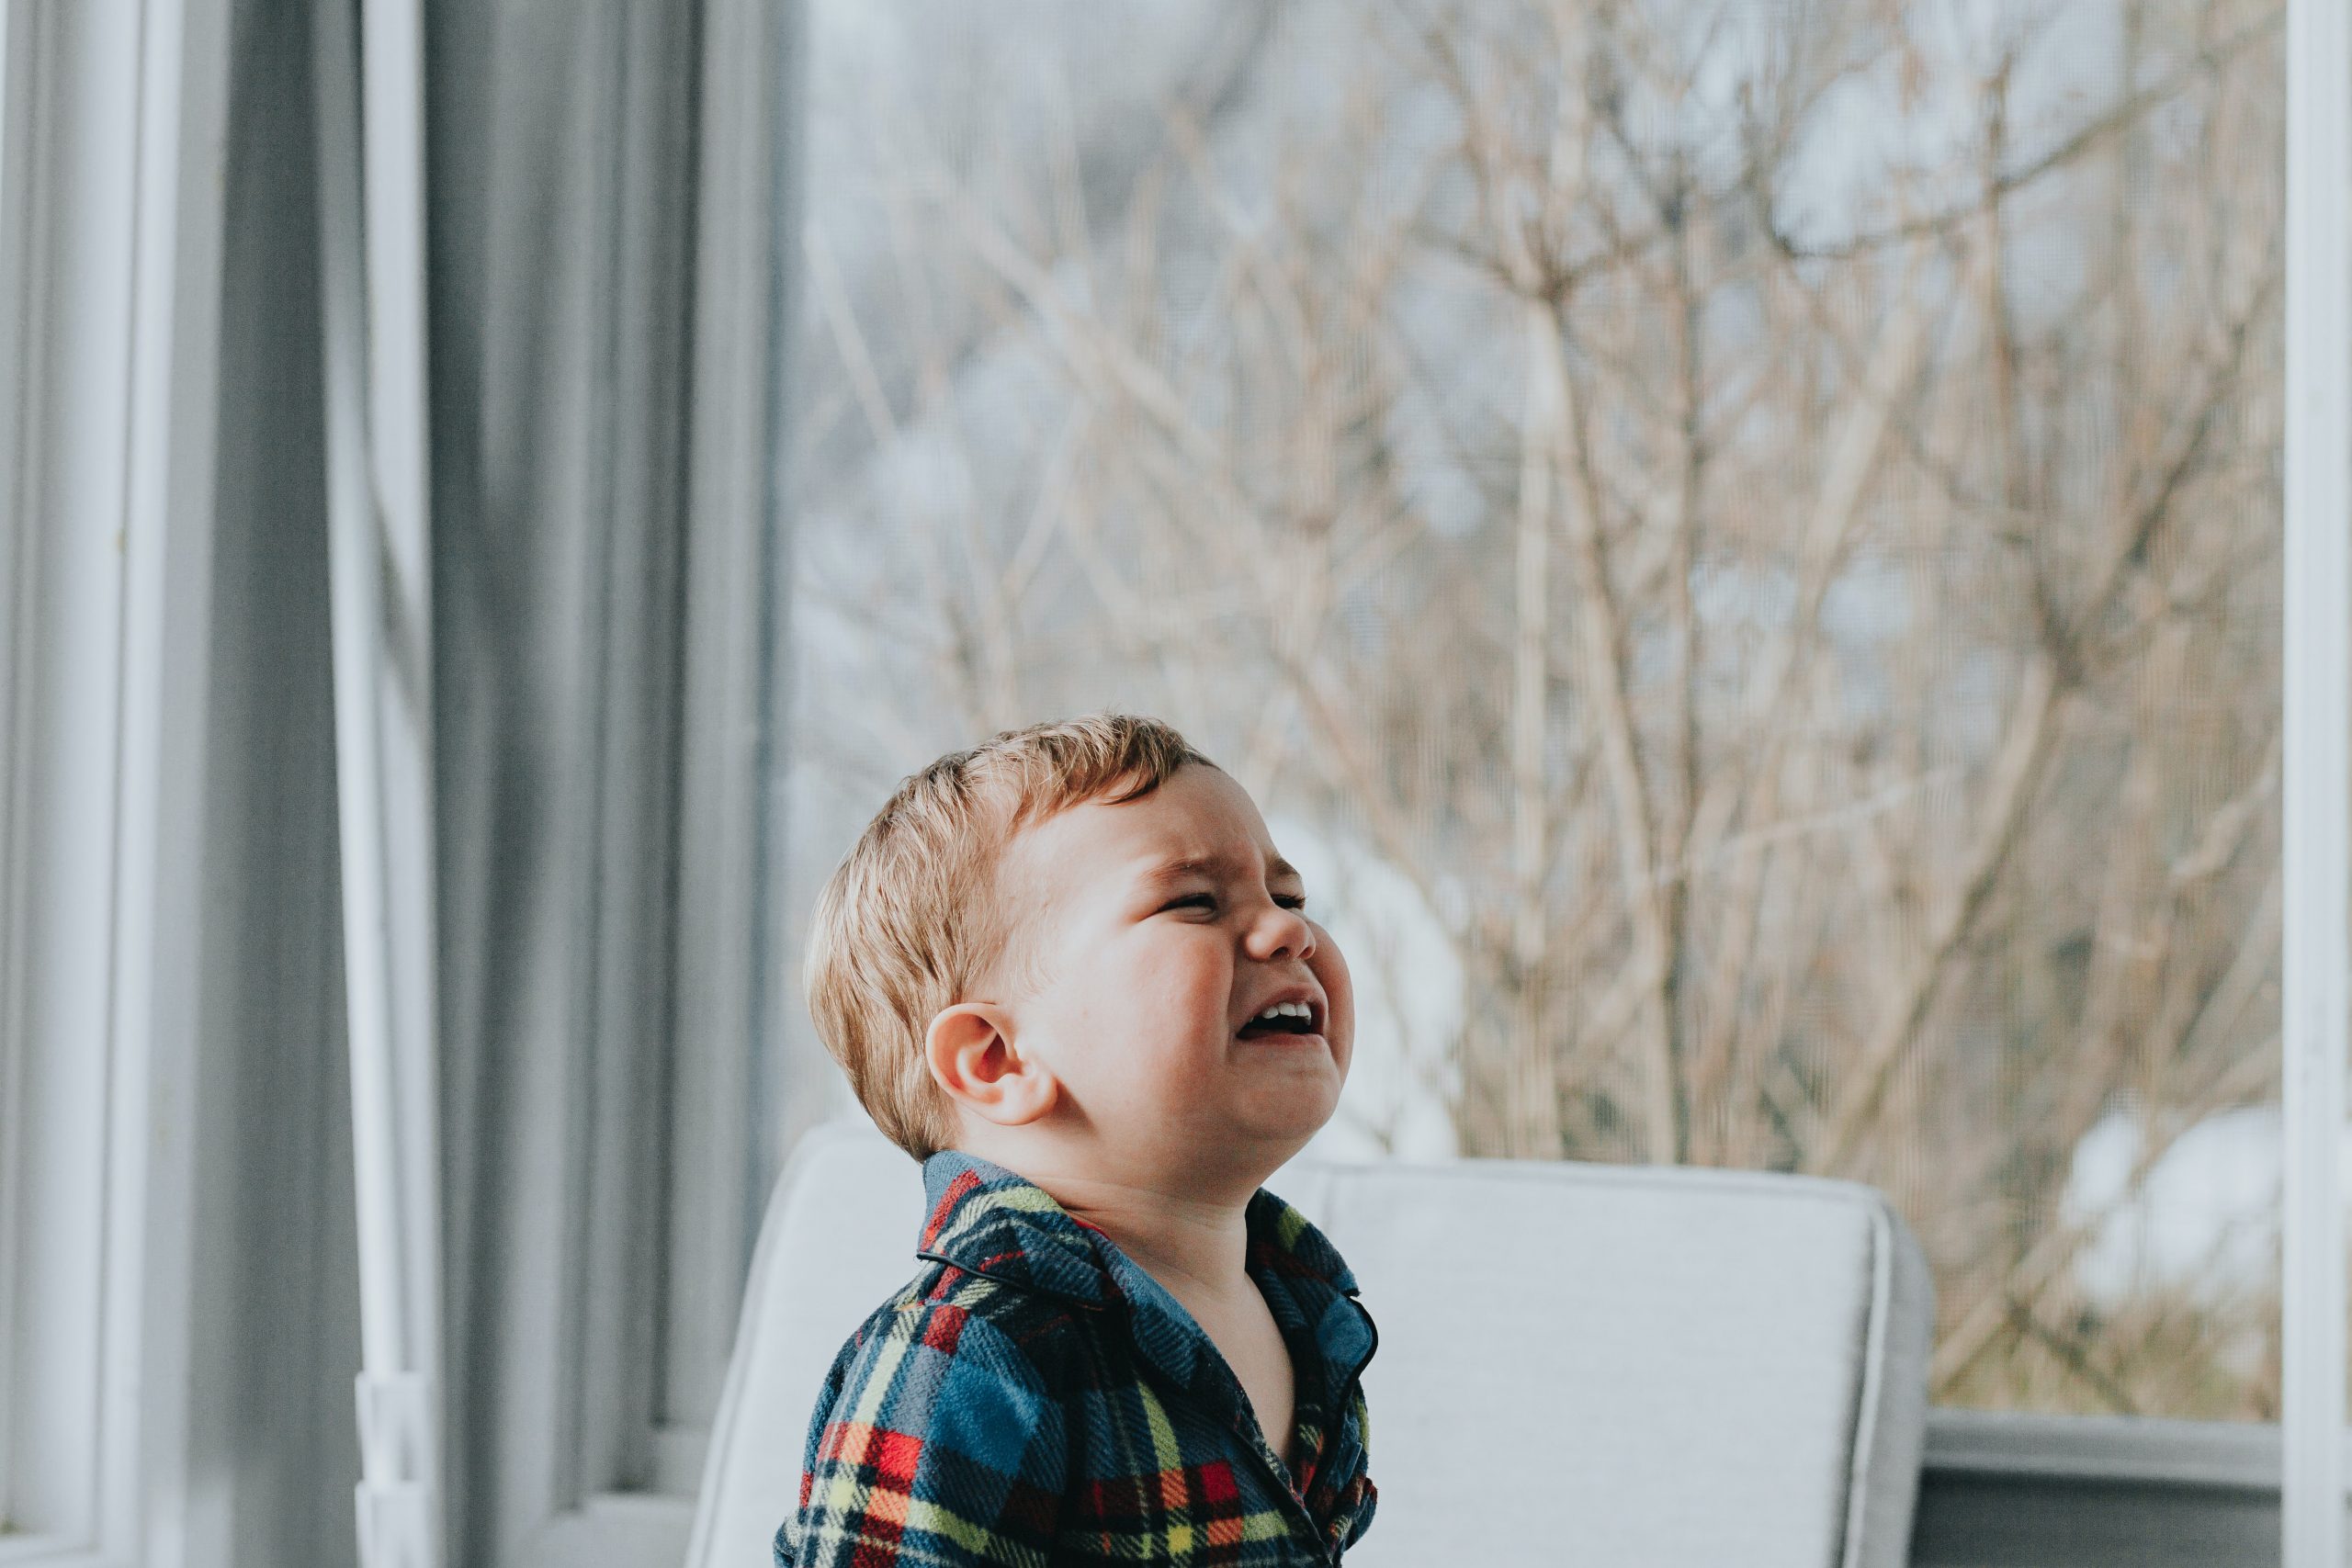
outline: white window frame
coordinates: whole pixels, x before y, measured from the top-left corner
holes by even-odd
[[[0,1546],[7,1568],[164,1568],[195,1560],[217,1525],[188,1502],[191,1301],[202,1271],[189,1246],[198,1147],[193,1122],[211,478],[227,54],[226,0],[0,0],[6,50],[0,111],[0,532],[10,598],[0,609],[0,1081],[9,1119],[0,1126],[0,1505],[22,1515]]]
[[[1908,1560],[1914,1568],[2039,1568],[2129,1562],[2136,1568],[2267,1568],[2279,1560],[2281,1431],[2275,1424],[2022,1415],[1937,1408],[1929,1412],[1920,1495]]]
[[[2286,1568],[2339,1568],[2345,1560],[2346,1277],[2345,1217],[2339,1177],[2346,1084],[2347,962],[2352,962],[2352,842],[2346,727],[2352,720],[2352,558],[2346,536],[2352,522],[2352,24],[2343,0],[2289,0],[2288,19],[2286,367],[2282,1010],[2284,1170],[2282,1533]]]

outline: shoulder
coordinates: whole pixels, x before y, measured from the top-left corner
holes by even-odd
[[[1052,1309],[1024,1300],[1025,1294],[940,1265],[925,1271],[868,1316],[840,1351],[810,1426],[797,1510],[776,1537],[776,1562],[831,1568],[899,1557],[942,1563],[1042,1562],[1051,1545],[1070,1450],[1069,1387],[1058,1375],[1060,1329]]]
[[[1082,1362],[1083,1313],[1052,1296],[1008,1286],[947,1264],[931,1263],[867,1316],[844,1342],[833,1360],[820,1421],[878,1378],[911,1382],[926,1404],[977,1394],[983,1385],[1000,1385],[1001,1392],[1057,1403],[1071,1390]]]
[[[933,1262],[902,1293],[922,1314],[969,1327],[991,1351],[1014,1351],[1044,1383],[1057,1384],[1069,1374],[1072,1360],[1102,1315],[1099,1310],[1080,1308],[1049,1292],[1012,1285],[947,1264]]]

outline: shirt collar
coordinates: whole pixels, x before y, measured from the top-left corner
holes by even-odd
[[[964,1151],[943,1149],[923,1162],[928,1213],[919,1241],[917,1254],[1008,1284],[1046,1292],[1098,1310],[1123,1294],[1105,1248],[1117,1251],[1105,1234],[1073,1216],[1039,1186],[1016,1173]],[[1288,1278],[1315,1280],[1349,1297],[1359,1294],[1355,1279],[1335,1248],[1299,1210],[1261,1187],[1250,1198],[1244,1216],[1249,1236],[1249,1266]]]
[[[1126,1330],[1140,1355],[1174,1383],[1209,1401],[1238,1439],[1250,1443],[1261,1466],[1318,1523],[1328,1517],[1351,1472],[1333,1465],[1348,1394],[1376,1347],[1376,1335],[1351,1273],[1329,1242],[1298,1210],[1261,1187],[1247,1204],[1248,1263],[1290,1348],[1295,1374],[1292,1431],[1271,1436],[1259,1431],[1243,1391],[1203,1330],[1176,1298],[1101,1230],[1073,1216],[1035,1182],[975,1156],[949,1149],[930,1156],[923,1168],[929,1207],[917,1254],[1015,1287],[1044,1292],[1093,1311],[1124,1304]],[[1295,1443],[1305,1461],[1295,1475],[1275,1447]]]

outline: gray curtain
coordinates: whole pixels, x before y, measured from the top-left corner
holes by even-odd
[[[353,1491],[359,1475],[352,1382],[360,1360],[348,1078],[344,1037],[323,468],[316,186],[308,6],[300,0],[239,0],[232,12],[228,166],[223,231],[205,896],[210,937],[199,1031],[209,1065],[198,1087],[226,1108],[225,1167],[202,1173],[198,1245],[228,1257],[216,1275],[231,1296],[199,1317],[193,1419],[208,1427],[199,1450],[229,1457],[233,1473],[206,1480],[230,1499],[233,1563],[345,1563],[355,1559]]]
[[[777,478],[796,234],[797,7],[787,4],[428,0],[425,33],[440,979],[452,1562],[472,1565],[549,1561],[582,1501],[603,1492],[690,1487],[728,1344],[785,1081],[763,1044],[783,1005],[775,953],[789,565]],[[240,1564],[351,1562],[357,1314],[337,892],[322,441],[317,219],[309,6],[299,0],[234,0],[220,435],[211,903],[222,934],[205,1025],[232,1085],[239,1134],[206,1234],[234,1252],[238,1295],[218,1326],[200,1418],[222,1427]],[[653,1562],[684,1520],[646,1535]]]

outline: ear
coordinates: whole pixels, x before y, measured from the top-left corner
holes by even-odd
[[[1034,1121],[1052,1107],[1058,1095],[1058,1081],[1041,1061],[1021,1055],[1012,1037],[1012,1021],[1004,1009],[989,1003],[958,1003],[934,1015],[926,1035],[926,1061],[933,1078],[956,1101],[982,1119],[1001,1125],[1017,1125]]]

